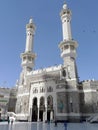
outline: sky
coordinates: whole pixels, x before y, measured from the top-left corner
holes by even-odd
[[[35,61],[35,69],[39,69],[42,68],[56,65],[63,64],[63,60],[60,56],[60,50],[58,47],[59,44],[62,39],[62,28],[60,16],[59,14],[62,8],[63,4],[65,0],[1,0],[0,3],[0,86],[3,87],[11,87],[15,86],[16,81],[18,78],[19,80],[21,69],[22,71],[20,54],[25,51],[26,35],[26,31],[25,27],[31,17],[32,17],[34,22],[36,26],[36,30],[34,40],[34,51],[37,55],[37,57]],[[98,80],[98,0],[66,0],[67,5],[71,9],[72,13],[72,19],[71,23],[72,33],[72,37],[77,41],[79,45],[77,49],[77,58],[76,60],[78,72],[81,81],[83,80],[94,79]]]

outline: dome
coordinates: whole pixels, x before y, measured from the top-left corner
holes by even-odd
[[[65,3],[64,2],[63,9],[67,9],[67,4]]]
[[[32,17],[29,21],[29,23],[33,23]]]

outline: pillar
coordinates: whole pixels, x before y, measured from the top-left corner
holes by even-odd
[[[38,108],[37,117],[37,121],[39,121],[39,103],[40,105],[39,100],[38,98],[37,110]]]
[[[37,121],[39,121],[39,105],[38,107],[38,112],[37,117]]]
[[[53,121],[53,111],[51,111],[50,114],[50,121]]]
[[[45,100],[45,122],[47,122],[47,97]]]
[[[54,120],[56,120],[56,113],[57,109],[56,108],[57,104],[55,102],[54,107]]]

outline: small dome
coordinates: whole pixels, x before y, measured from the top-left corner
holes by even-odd
[[[32,17],[29,21],[29,23],[33,23]]]
[[[65,3],[64,2],[63,9],[67,9],[67,4]]]

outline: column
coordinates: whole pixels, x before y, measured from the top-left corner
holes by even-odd
[[[43,112],[43,122],[45,122],[45,112]]]
[[[47,121],[47,105],[46,107],[46,112],[45,117],[45,121]]]
[[[45,100],[45,122],[47,122],[47,97]]]
[[[30,123],[32,120],[32,107],[30,107],[30,110],[28,120]]]
[[[39,121],[39,107],[38,105],[38,110],[37,121]]]
[[[39,99],[38,99],[37,110],[38,108],[37,117],[37,121],[39,121]]]
[[[55,102],[54,107],[54,120],[56,120],[56,110],[57,112],[56,107],[57,104]]]
[[[53,111],[51,111],[50,114],[50,120],[52,123],[53,119]]]

